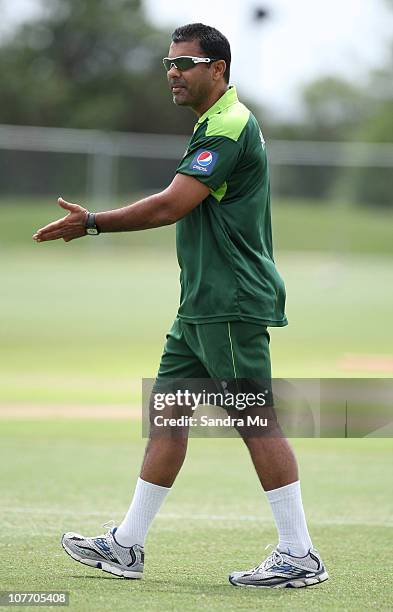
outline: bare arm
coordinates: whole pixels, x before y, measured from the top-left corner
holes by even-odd
[[[158,227],[174,223],[187,214],[207,197],[210,192],[208,187],[196,179],[187,175],[177,174],[170,185],[163,191],[143,199],[133,204],[113,210],[102,212],[96,214],[96,222],[100,232],[111,232],[134,231]],[[88,211],[79,205],[67,202],[59,198],[59,205],[68,211],[69,215],[38,230],[33,236],[36,241],[41,242],[63,238],[66,242],[84,236],[86,232],[85,227]]]

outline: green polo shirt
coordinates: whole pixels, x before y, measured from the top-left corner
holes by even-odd
[[[272,326],[283,326],[287,324],[285,313],[285,286],[274,264],[272,242],[269,174],[265,143],[259,126],[254,116],[237,98],[236,88],[231,86],[220,99],[201,116],[195,126],[193,135],[176,172],[192,176],[210,187],[210,195],[176,224],[176,236],[178,259],[180,267],[181,296],[178,317],[188,323],[203,323],[242,320]]]

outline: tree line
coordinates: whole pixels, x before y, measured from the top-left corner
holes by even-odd
[[[11,39],[0,41],[0,69],[1,81],[0,112],[1,122],[19,125],[53,126],[143,132],[186,134],[191,132],[194,121],[192,113],[178,112],[171,102],[161,58],[167,53],[170,32],[157,29],[146,18],[141,0],[53,0],[46,4],[40,18],[20,25]],[[304,122],[273,123],[262,109],[252,108],[261,121],[268,137],[301,140],[342,140],[389,143],[393,141],[393,99],[391,90],[393,79],[393,43],[386,65],[371,73],[366,84],[355,84],[333,75],[308,84],[303,90]],[[393,179],[391,169],[366,167],[352,170],[343,177],[339,168],[325,177],[313,171],[306,177],[310,197],[317,180],[324,188],[328,197],[337,185],[344,182],[348,197],[358,202],[392,206]],[[288,193],[305,179],[294,169],[288,169],[286,176]]]

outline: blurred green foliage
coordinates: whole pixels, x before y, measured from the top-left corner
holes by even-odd
[[[170,32],[161,30],[149,23],[144,13],[142,0],[52,0],[49,4],[41,0],[43,10],[41,17],[20,25],[12,38],[0,40],[0,70],[1,82],[0,113],[2,124],[54,126],[145,132],[190,134],[194,121],[192,113],[175,107],[171,101],[161,60],[170,43]],[[269,114],[263,110],[256,111],[267,137],[293,140],[393,142],[393,101],[391,93],[393,74],[393,42],[384,65],[371,72],[366,83],[349,81],[333,74],[307,84],[303,91],[304,120],[285,123],[275,123],[269,120]],[[325,200],[342,196],[351,201],[393,208],[393,173],[391,167],[377,167],[370,158],[370,165],[352,168],[336,166],[280,167],[280,196],[297,196]],[[81,162],[74,177],[85,175],[85,166]],[[11,159],[23,158],[21,152],[7,152]],[[41,164],[52,164],[42,152]],[[14,173],[9,168],[6,174],[13,176],[9,182],[15,185]],[[38,177],[40,173],[34,168],[31,172]],[[29,173],[27,161],[23,174]]]
[[[10,40],[3,40],[0,50],[0,68],[1,82],[0,113],[2,123],[29,125],[57,126],[111,130],[187,133],[193,124],[192,113],[177,112],[171,100],[161,59],[167,53],[171,33],[158,30],[148,23],[145,17],[141,0],[50,0],[40,18],[21,25]]]
[[[303,91],[303,100],[306,118],[302,123],[276,124],[269,129],[269,137],[295,140],[334,141],[353,141],[375,143],[393,143],[393,99],[391,85],[393,81],[393,42],[391,43],[385,65],[371,72],[366,83],[356,84],[334,75],[318,79],[306,85]],[[296,167],[288,168],[285,173],[285,189],[287,193],[297,193],[313,197],[317,195],[328,198],[345,186],[345,196],[352,201],[375,206],[393,207],[393,177],[392,166],[380,167],[373,165],[370,152],[370,166],[347,168],[338,166],[329,168],[319,167],[310,167],[306,174],[298,172]]]

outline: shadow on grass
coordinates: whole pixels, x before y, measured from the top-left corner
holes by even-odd
[[[191,584],[191,577],[183,580],[174,579],[166,580],[156,580],[152,579],[142,580],[135,580],[112,576],[92,575],[73,575],[69,577],[80,580],[105,580],[126,585],[132,589],[138,584],[138,591],[144,593],[155,594],[159,593],[171,595],[177,595],[181,596],[186,595],[197,596],[205,598],[219,596],[227,598],[243,597],[273,597],[277,599],[280,595],[283,597],[293,597],[294,593],[315,591],[319,585],[315,585],[302,589],[283,589],[249,588],[235,587],[228,583],[223,582],[219,584]],[[323,590],[327,587],[322,587],[319,591],[323,597]]]

